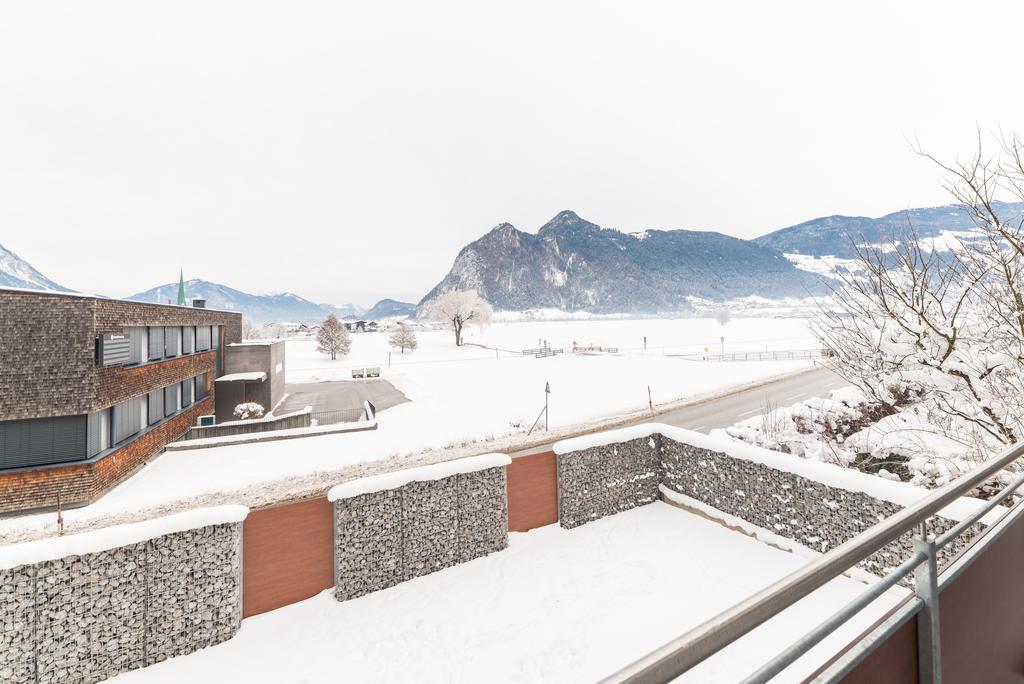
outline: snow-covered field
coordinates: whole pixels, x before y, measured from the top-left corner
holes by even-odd
[[[126,684],[245,681],[253,683],[386,682],[595,682],[801,566],[807,558],[776,548],[688,512],[658,502],[567,531],[556,525],[512,535],[509,549],[341,604],[327,592],[309,600],[246,620],[237,636],[223,644],[120,676],[115,681]],[[841,576],[690,673],[683,681],[737,681],[865,589],[860,582]],[[899,587],[886,594],[788,670],[783,679],[796,681],[876,619],[905,593]]]
[[[505,323],[469,333],[470,343],[496,344],[500,351],[469,345],[457,348],[449,331],[420,331],[417,351],[403,355],[393,351],[389,369],[386,333],[353,334],[351,354],[336,361],[317,353],[312,340],[292,340],[287,343],[286,369],[288,382],[350,379],[352,366],[381,365],[383,376],[413,400],[380,413],[377,431],[316,436],[305,439],[167,452],[93,505],[64,512],[65,525],[70,529],[144,510],[172,511],[177,502],[206,506],[232,502],[251,504],[314,489],[324,489],[348,477],[370,473],[351,469],[397,457],[404,458],[434,449],[433,460],[489,451],[513,450],[543,409],[545,383],[551,386],[549,425],[554,433],[582,424],[647,409],[649,392],[654,406],[719,393],[734,387],[809,367],[811,361],[705,362],[664,355],[661,346],[690,354],[723,331],[728,350],[808,348],[812,342],[801,319],[738,319],[723,328],[710,319],[678,320],[652,319]],[[553,347],[578,343],[620,347],[619,355],[563,355],[540,359],[522,356],[518,349],[536,345],[539,336]],[[53,516],[45,514],[0,520],[0,535],[53,528]],[[233,496],[258,487],[259,495]],[[648,335],[648,350],[642,350],[642,336]]]
[[[498,347],[497,360],[522,358],[521,350],[539,348],[546,341],[551,348],[571,350],[574,342],[579,346],[617,347],[622,357],[631,361],[666,355],[695,355],[707,350],[711,353],[812,349],[819,346],[803,318],[736,318],[724,326],[709,318],[675,319],[602,319],[498,322],[481,330],[469,326],[465,333],[466,346],[460,349],[454,345],[452,333],[445,331],[417,331],[419,349],[403,354],[389,347],[387,333],[353,333],[350,354],[333,362],[316,352],[313,340],[289,340],[287,351],[287,380],[291,382],[349,379],[352,367],[380,366],[387,370],[390,352],[391,378],[397,369],[428,364],[496,360],[495,350],[474,346]],[[529,359],[534,365],[550,363],[551,359]]]

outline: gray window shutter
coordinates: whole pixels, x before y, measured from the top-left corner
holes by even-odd
[[[149,424],[152,425],[161,421],[164,416],[164,390],[154,390],[148,394],[149,405],[148,410]]]
[[[148,360],[157,360],[163,358],[164,352],[164,328],[161,326],[152,326],[148,328],[149,345],[148,356]]]
[[[0,422],[0,468],[10,468],[68,462],[87,459],[87,415],[48,418]]]

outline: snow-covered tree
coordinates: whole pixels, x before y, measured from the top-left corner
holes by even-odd
[[[966,445],[975,458],[1024,438],[1024,233],[1019,223],[1004,221],[996,195],[1024,198],[1024,144],[1017,135],[1001,141],[1001,151],[991,158],[983,150],[980,142],[975,155],[965,162],[943,163],[929,156],[946,172],[946,187],[974,220],[975,230],[940,252],[933,241],[920,240],[913,227],[891,244],[875,247],[856,246],[856,267],[837,275],[841,285],[835,288],[815,329],[823,344],[837,355],[837,371],[893,414],[912,404],[943,437]]]
[[[489,303],[474,290],[467,291],[453,291],[440,296],[432,302],[429,308],[432,317],[449,325],[455,334],[456,345],[460,347],[463,343],[463,331],[466,323],[473,323],[481,327],[485,326],[492,320],[493,310]]]
[[[390,346],[400,349],[403,354],[406,349],[411,350],[415,350],[419,344],[415,333],[411,327],[404,322],[399,324],[390,332],[389,341]]]
[[[330,355],[331,360],[336,360],[338,355],[346,355],[350,349],[350,337],[345,327],[339,320],[336,315],[332,313],[321,323],[317,335],[317,352]]]
[[[237,405],[233,412],[234,416],[240,420],[258,419],[263,417],[265,410],[263,406],[256,402],[246,402]]]
[[[260,339],[262,335],[262,328],[254,323],[247,317],[243,317],[242,322],[242,340],[251,340]]]
[[[724,327],[726,325],[731,321],[731,313],[729,309],[725,307],[721,307],[715,311],[714,316],[719,325]]]

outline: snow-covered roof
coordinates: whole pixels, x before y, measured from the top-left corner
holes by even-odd
[[[249,508],[239,505],[225,505],[215,507],[199,508],[140,522],[113,526],[66,536],[59,536],[8,545],[0,547],[0,569],[8,569],[22,565],[38,563],[70,556],[104,551],[137,543],[169,534],[213,525],[240,522],[248,516]]]
[[[414,481],[428,481],[442,479],[456,474],[473,472],[511,464],[511,458],[504,454],[493,453],[464,458],[357,479],[337,485],[329,490],[327,497],[332,502],[365,494],[397,488]]]
[[[216,379],[215,382],[227,382],[250,381],[256,381],[261,382],[265,380],[267,376],[266,372],[260,371],[256,371],[252,372],[243,372],[230,374],[222,376]]]
[[[660,423],[649,423],[598,433],[590,434],[557,442],[552,446],[555,454],[565,454],[595,447],[624,442],[657,434],[677,442],[712,451],[724,453],[730,457],[759,463],[774,469],[792,473],[823,484],[849,491],[862,492],[878,499],[906,506],[912,505],[930,494],[930,490],[903,482],[894,481],[828,463],[810,460],[735,441],[712,437],[702,433]],[[984,500],[962,497],[939,512],[942,516],[958,521],[965,519],[985,505]],[[991,522],[1004,512],[998,509],[985,516],[982,521]]]

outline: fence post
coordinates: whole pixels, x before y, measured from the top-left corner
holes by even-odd
[[[927,534],[927,523],[922,523],[919,534],[913,537],[913,547],[915,552],[924,551],[928,558],[914,569],[914,583],[915,593],[924,605],[917,617],[917,633],[919,682],[923,684],[938,684],[941,680],[941,657],[939,606],[939,592],[937,582],[937,569],[936,546],[934,540],[929,540]]]

